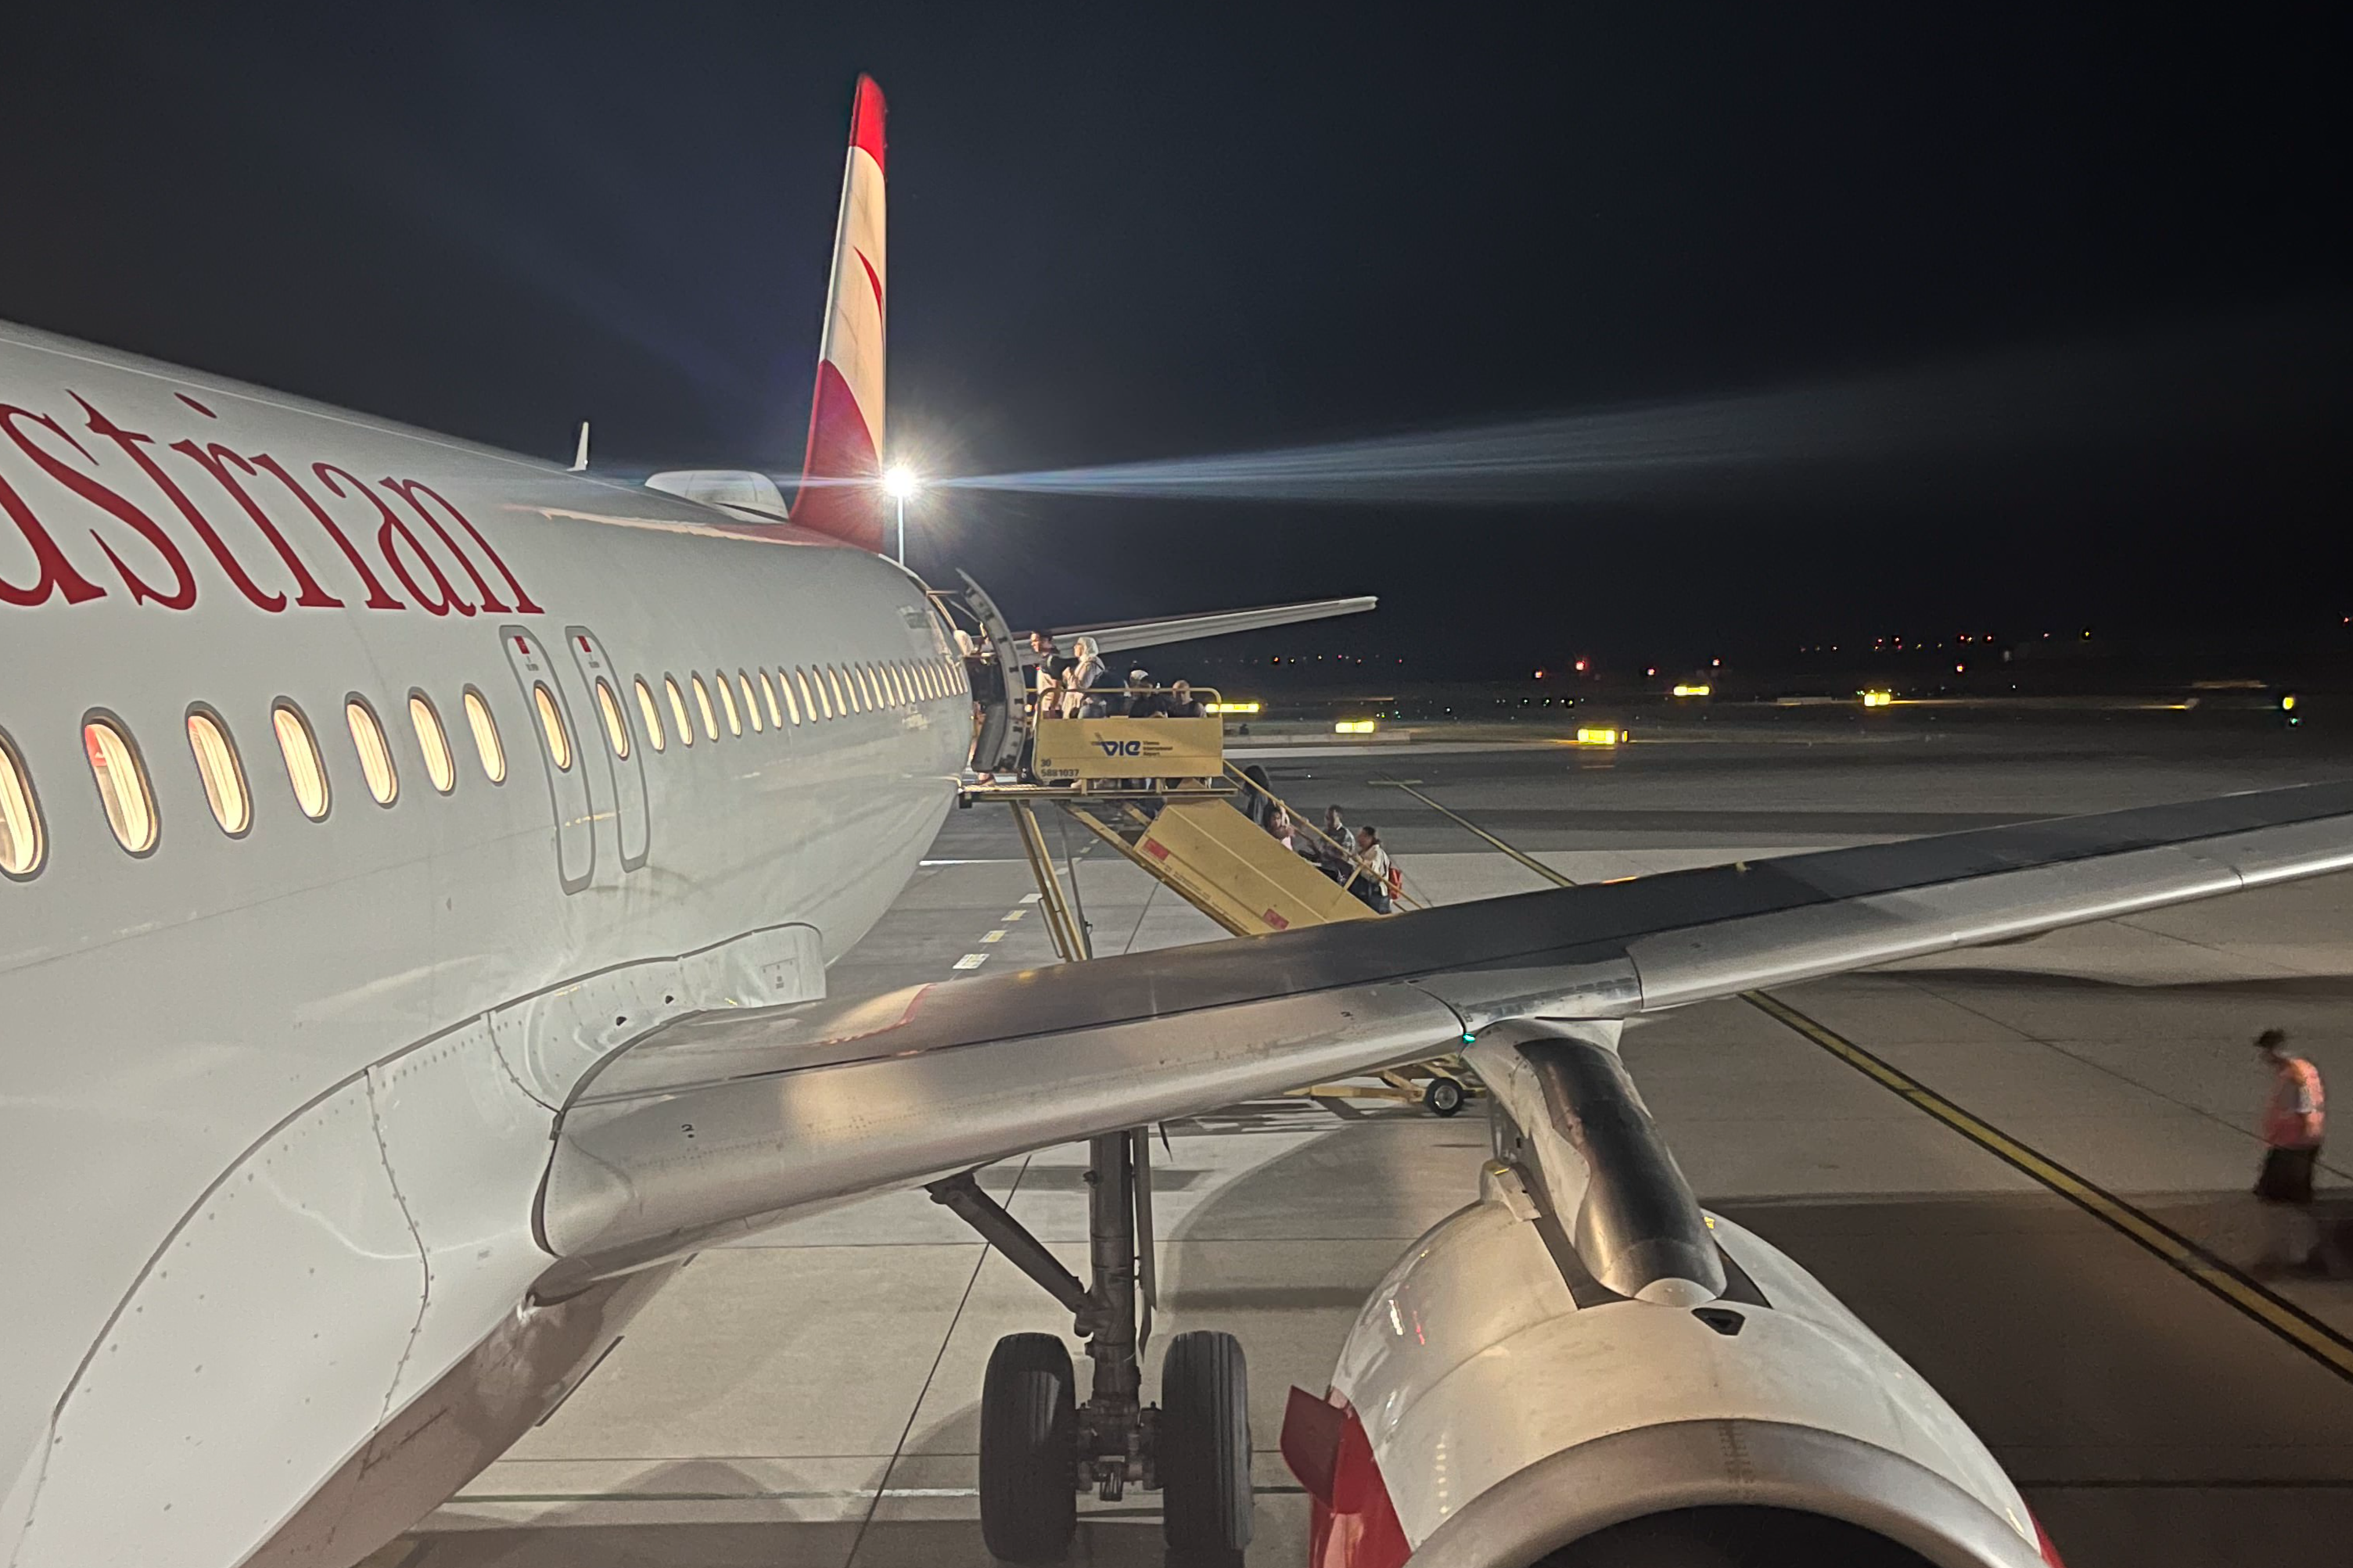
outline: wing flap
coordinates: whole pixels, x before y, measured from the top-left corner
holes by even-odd
[[[538,1214],[543,1242],[576,1269],[609,1270],[688,1249],[803,1207],[911,1183],[1039,1147],[1426,1056],[1514,1017],[1615,1018],[2353,867],[2353,784],[2320,784],[1784,858],[1442,907],[1415,913],[911,989],[872,1000],[707,1015],[667,1026],[610,1057],[578,1089],[561,1119]]]

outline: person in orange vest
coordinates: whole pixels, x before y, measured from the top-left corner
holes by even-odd
[[[2311,1061],[2288,1050],[2285,1031],[2267,1027],[2253,1043],[2274,1074],[2263,1110],[2262,1133],[2266,1153],[2253,1191],[2274,1215],[2266,1252],[2257,1269],[2274,1271],[2294,1268],[2313,1272],[2327,1271],[2319,1231],[2311,1211],[2314,1194],[2313,1178],[2325,1131],[2325,1090],[2320,1072]]]

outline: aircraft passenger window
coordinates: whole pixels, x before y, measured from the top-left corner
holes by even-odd
[[[709,739],[714,742],[719,738],[715,713],[705,682],[700,674],[691,673],[690,680],[705,733]]]
[[[312,820],[324,819],[331,803],[327,777],[309,721],[291,702],[280,701],[272,709],[272,724],[291,787],[301,810]]]
[[[250,804],[237,753],[221,721],[208,710],[192,709],[186,717],[186,729],[192,753],[211,809],[221,829],[232,836],[242,835],[250,825]]]
[[[572,743],[553,694],[544,683],[533,683],[533,699],[550,756],[560,771],[568,771],[572,763]]]
[[[412,722],[431,784],[438,792],[448,795],[454,788],[456,774],[454,759],[442,725],[431,702],[421,691],[412,690],[408,699],[408,708]]]
[[[657,703],[645,679],[638,676],[634,682],[635,694],[647,731],[649,742],[658,753],[666,750],[666,742]]]
[[[902,703],[912,704],[915,700],[915,694],[908,668],[903,662],[894,661],[892,668],[893,679],[898,689],[899,700]]]
[[[721,699],[721,704],[730,734],[740,737],[743,732],[743,723],[733,692],[727,677],[722,672],[714,672],[713,680]]]
[[[346,721],[369,792],[379,805],[390,805],[396,796],[396,779],[385,738],[373,712],[363,700],[355,697],[346,700]]]
[[[685,702],[680,688],[674,678],[664,676],[664,684],[669,703],[675,721],[675,726],[684,746],[691,747],[694,742],[694,733]]]
[[[853,666],[852,673],[860,686],[865,710],[871,711],[882,706],[871,666],[862,665]]]
[[[13,745],[5,735],[0,735],[0,872],[16,879],[29,878],[40,866],[44,847],[39,818],[26,773]]]
[[[808,705],[812,719],[820,716],[830,720],[834,715],[833,702],[828,692],[822,668],[816,675],[804,678],[805,696],[814,695]]]
[[[596,698],[609,743],[617,759],[628,759],[630,743],[627,723],[618,701],[606,679],[600,676],[596,679]]]
[[[882,682],[889,703],[893,706],[903,704],[906,700],[906,694],[898,671],[892,663],[887,661],[880,668],[879,677]]]
[[[771,680],[769,673],[764,667],[759,673],[761,689],[767,710],[771,728],[781,730],[786,722],[782,710],[779,707],[776,686]]]
[[[121,846],[135,855],[152,850],[157,837],[157,823],[151,792],[137,755],[126,734],[111,721],[97,719],[85,722],[84,736],[87,754],[110,825]]]
[[[484,698],[470,686],[463,693],[463,705],[483,772],[492,784],[503,784],[507,770],[502,743],[494,719]]]

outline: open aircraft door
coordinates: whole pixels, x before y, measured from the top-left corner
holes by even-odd
[[[627,690],[596,636],[584,626],[566,626],[565,635],[585,690],[609,743],[599,749],[612,784],[618,834],[620,868],[625,872],[644,867],[649,855],[649,816],[640,742],[629,724]]]
[[[1019,768],[1024,739],[1020,721],[1024,674],[1018,650],[1008,622],[991,598],[967,573],[957,573],[965,584],[963,602],[985,632],[997,658],[1001,678],[996,693],[976,691],[983,704],[983,717],[971,758],[972,766],[981,772],[1011,772]]]
[[[523,734],[510,734],[507,746],[510,769],[521,765],[516,753],[527,734],[544,768],[554,820],[557,867],[565,892],[576,893],[590,885],[595,858],[594,812],[586,780],[586,748],[599,743],[593,731],[584,732],[575,721],[575,710],[539,637],[522,626],[511,625],[501,628],[507,658],[517,678],[529,728]]]

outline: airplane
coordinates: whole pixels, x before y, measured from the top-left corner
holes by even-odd
[[[928,585],[881,553],[885,288],[883,96],[859,80],[803,481],[790,504],[765,474],[683,472],[635,486],[17,327],[0,335],[0,1250],[15,1280],[0,1384],[0,1552],[10,1568],[338,1568],[393,1541],[556,1406],[698,1248],[860,1195],[924,1186],[1047,1288],[1088,1338],[1094,1382],[1083,1400],[1059,1335],[1000,1342],[982,1393],[981,1525],[998,1555],[1050,1562],[1071,1542],[1078,1491],[1159,1487],[1172,1546],[1231,1556],[1250,1532],[1245,1357],[1229,1335],[1176,1335],[1148,1404],[1136,1346],[1150,1258],[1145,1126],[1258,1095],[1459,1049],[1495,1090],[1495,1148],[1474,1203],[1414,1247],[1368,1302],[1324,1394],[1294,1394],[1282,1445],[1314,1500],[1318,1568],[1523,1564],[1630,1530],[1671,1544],[1730,1521],[1744,1539],[1833,1543],[1847,1560],[2020,1565],[2057,1561],[2000,1467],[1940,1398],[1790,1259],[1694,1202],[1615,1052],[1625,1023],[1718,996],[2353,867],[2353,784],[2312,785],[1579,887],[852,999],[826,996],[825,972],[892,903],[957,798],[975,724],[966,663]],[[970,1179],[987,1162],[1080,1138],[1094,1161],[1090,1279],[1071,1276]]]

